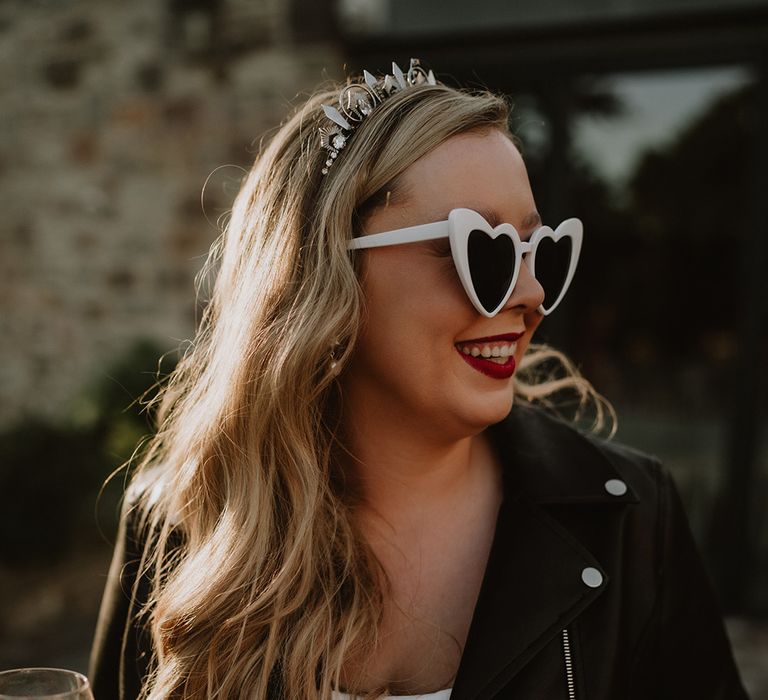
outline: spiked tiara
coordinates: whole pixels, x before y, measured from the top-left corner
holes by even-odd
[[[340,92],[338,106],[322,105],[324,113],[331,123],[319,128],[321,147],[328,151],[328,156],[321,174],[326,175],[340,152],[346,145],[351,134],[376,106],[392,95],[409,87],[422,84],[437,85],[432,69],[428,73],[422,68],[418,59],[412,58],[407,73],[403,72],[396,63],[392,63],[392,74],[378,79],[366,70],[363,71],[364,82],[346,85]]]

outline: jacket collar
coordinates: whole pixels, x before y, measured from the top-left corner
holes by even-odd
[[[506,419],[489,427],[488,433],[504,465],[504,484],[506,497],[542,504],[573,503],[636,503],[640,501],[607,452],[601,450],[599,438],[586,437],[572,426],[530,405],[516,405]],[[606,488],[606,481],[621,480],[627,487],[626,493],[618,496],[611,494]]]
[[[593,518],[616,512],[614,508],[604,508],[601,504],[636,503],[640,501],[627,482],[627,492],[618,497],[606,491],[605,482],[625,479],[597,442],[587,438],[572,427],[532,407],[517,405],[505,420],[489,428],[489,436],[503,463],[505,496],[498,517],[494,539],[466,644],[451,696],[452,700],[487,700],[494,697],[530,660],[612,584],[606,568],[573,533],[548,511],[547,505],[569,504]],[[587,566],[596,569],[603,575],[603,583],[595,588],[586,586],[581,574]],[[564,665],[552,669],[553,674],[564,672]]]

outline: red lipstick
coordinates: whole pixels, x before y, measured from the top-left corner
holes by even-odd
[[[498,379],[506,379],[513,375],[516,367],[515,355],[510,355],[502,364],[480,355],[474,356],[468,353],[463,352],[461,348],[471,346],[475,347],[490,343],[514,343],[524,335],[525,331],[509,333],[460,341],[455,345],[457,351],[470,366],[488,376]]]

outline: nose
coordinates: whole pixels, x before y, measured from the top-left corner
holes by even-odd
[[[523,313],[535,310],[544,302],[545,294],[543,287],[533,275],[530,270],[527,263],[528,255],[526,255],[520,268],[515,286],[503,310],[512,309],[516,309]]]

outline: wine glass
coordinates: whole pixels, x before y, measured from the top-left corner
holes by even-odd
[[[0,700],[45,700],[49,699],[62,700],[94,700],[87,677],[74,671],[52,668],[24,668],[0,672]]]

